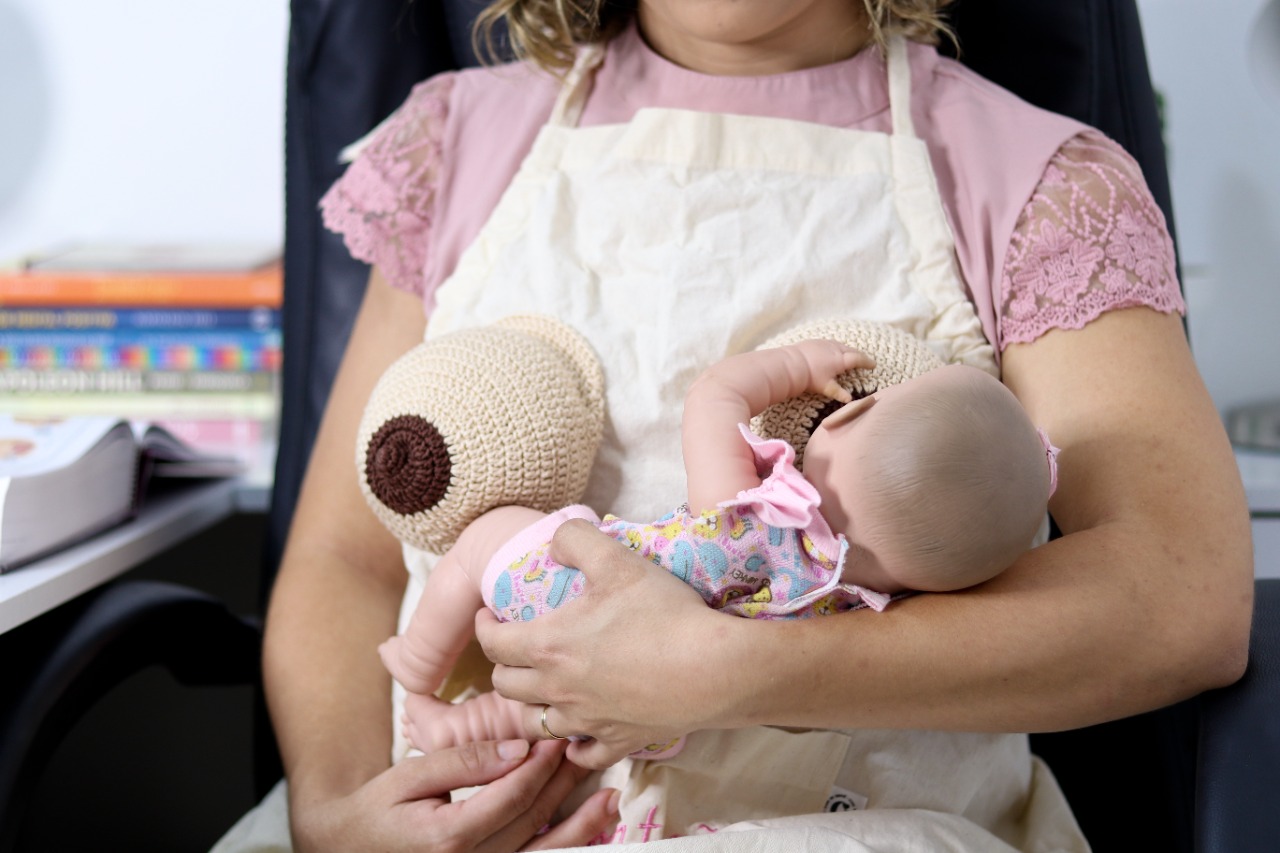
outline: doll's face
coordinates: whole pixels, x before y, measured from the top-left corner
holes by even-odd
[[[840,61],[856,53],[869,39],[867,14],[862,0],[640,0],[638,11],[640,29],[651,46],[668,59],[687,68],[709,74],[763,74],[778,73]]]

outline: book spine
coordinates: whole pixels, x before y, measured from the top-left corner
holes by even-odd
[[[265,332],[204,330],[183,332],[143,331],[107,331],[49,332],[25,330],[0,332],[0,368],[41,370],[62,369],[272,370],[279,368],[281,361],[281,334],[277,329]]]
[[[239,418],[274,419],[278,417],[278,402],[275,395],[267,392],[250,392],[233,394],[185,393],[54,394],[8,395],[0,404],[0,410],[16,417],[31,419],[63,418],[80,415],[97,415],[150,421],[159,418]]]
[[[160,331],[190,330],[247,331],[263,332],[280,328],[280,310],[264,307],[248,309],[156,308],[63,308],[42,306],[26,308],[0,307],[0,332],[127,331],[141,330]]]
[[[211,394],[276,393],[279,383],[279,374],[274,371],[132,370],[54,370],[0,369],[0,393],[13,395],[48,394],[161,394],[180,393]],[[0,408],[9,410],[9,399]]]
[[[222,346],[239,347],[279,345],[282,336],[278,328],[263,331],[210,329],[206,330],[139,330],[135,329],[111,330],[51,331],[28,329],[19,331],[0,330],[0,346],[9,347],[32,346],[60,347],[95,346],[128,346],[157,347],[187,345],[209,348]]]
[[[39,272],[26,270],[0,271],[0,303],[7,307],[36,306],[126,306],[232,308],[279,307],[282,301],[283,281],[281,264],[274,264],[259,270],[230,273]]]

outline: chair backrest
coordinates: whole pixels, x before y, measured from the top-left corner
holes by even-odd
[[[365,266],[350,259],[340,239],[322,228],[316,204],[340,173],[339,150],[369,131],[404,99],[413,83],[441,70],[475,64],[468,28],[485,0],[292,0],[286,103],[286,207],[283,412],[264,567],[264,594],[272,582],[325,401],[369,273]],[[1135,0],[959,0],[950,8],[964,63],[1033,103],[1075,117],[1113,137],[1135,156],[1172,229],[1167,166]],[[1036,750],[1053,754],[1053,764],[1086,830],[1096,837],[1116,817],[1134,829],[1139,844],[1096,849],[1186,849],[1189,828],[1170,822],[1152,826],[1147,819],[1172,800],[1190,814],[1191,771],[1164,763],[1166,754],[1182,754],[1189,731],[1184,717],[1174,713],[1123,721],[1124,727],[1036,739]],[[1099,762],[1119,754],[1140,769],[1127,775],[1098,774]],[[1131,811],[1135,794],[1150,801]]]

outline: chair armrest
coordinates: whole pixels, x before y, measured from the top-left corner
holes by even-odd
[[[1257,580],[1248,669],[1242,679],[1230,687],[1206,693],[1201,698],[1201,723],[1198,747],[1197,785],[1195,802],[1196,850],[1202,853],[1240,853],[1273,849],[1280,835],[1280,810],[1277,806],[1277,794],[1280,790],[1280,579]]]

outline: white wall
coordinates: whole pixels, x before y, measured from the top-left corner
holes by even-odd
[[[46,246],[73,240],[152,241],[281,242],[283,230],[283,95],[288,13],[287,0],[0,0],[0,261]]]
[[[1153,79],[1166,98],[1166,130],[1176,222],[1184,267],[1194,353],[1220,409],[1250,400],[1280,398],[1280,0],[1139,0]]]

